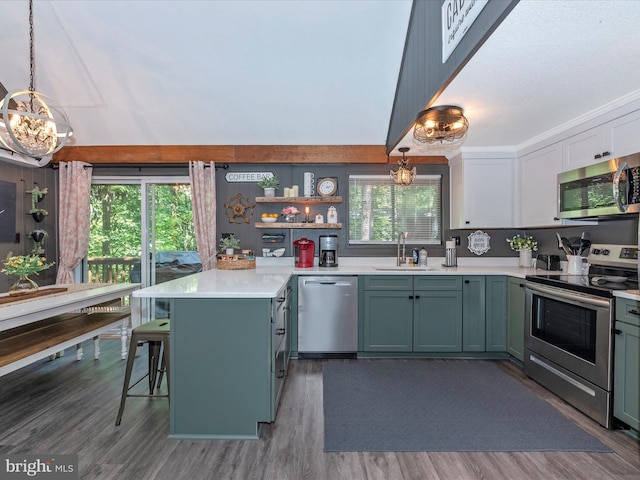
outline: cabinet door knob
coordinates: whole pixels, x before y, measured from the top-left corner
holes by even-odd
[[[602,155],[600,154],[596,154],[595,156],[594,154],[594,159],[598,159],[602,157]]]
[[[614,332],[617,335],[619,335],[623,332],[619,329],[615,329]]]
[[[602,153],[602,156],[609,156],[611,153],[608,151],[606,151]]]
[[[412,299],[414,299],[414,297],[415,296],[411,295],[407,298]]]
[[[470,221],[465,221],[465,224],[468,224],[466,225],[470,224]]]
[[[471,282],[468,280],[464,280],[465,285],[466,284],[469,284]]]
[[[420,297],[421,296],[417,295],[416,294],[415,299],[420,299]]]
[[[276,335],[284,335],[286,330],[283,328],[280,328],[276,329]]]

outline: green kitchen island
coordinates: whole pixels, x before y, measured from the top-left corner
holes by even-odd
[[[170,438],[183,439],[258,439],[260,434],[261,424],[274,421],[287,370],[290,353],[289,329],[290,325],[290,290],[291,268],[273,268],[262,274],[252,270],[223,271],[212,270],[188,276],[137,291],[135,296],[143,298],[161,298],[170,300],[171,338],[170,421]]]

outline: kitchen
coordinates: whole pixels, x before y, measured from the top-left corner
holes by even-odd
[[[540,249],[550,253],[559,253],[554,237],[556,228],[521,228],[519,224],[513,223],[511,228],[498,227],[492,228],[482,225],[482,230],[491,237],[491,247],[487,257],[510,257],[515,261],[517,256],[509,249],[506,239],[518,234],[524,233],[533,235],[540,243]],[[583,231],[587,232],[588,237],[595,243],[612,243],[635,244],[634,234],[637,229],[637,219],[631,218],[618,219],[601,224],[575,227],[564,227],[560,230],[566,237],[580,236]],[[279,175],[284,185],[288,186],[301,183],[302,175],[305,171],[315,171],[318,177],[338,177],[339,189],[346,187],[348,171],[352,166],[343,167],[336,173],[338,169],[312,163],[308,166],[302,166],[270,165],[268,169]],[[446,238],[450,236],[460,236],[463,243],[458,248],[459,257],[473,259],[478,257],[469,251],[466,246],[467,236],[474,231],[464,229],[453,229],[446,232]],[[247,233],[239,230],[235,232],[238,236],[249,244],[258,245],[250,238],[259,234],[260,230],[244,228]],[[350,256],[346,242],[346,236],[341,231],[339,250],[342,259]],[[218,192],[218,204],[221,205],[233,196],[224,193],[224,188],[230,188],[222,183]],[[429,247],[430,258],[444,257],[444,248],[440,246]],[[252,198],[259,195],[258,190],[254,185],[245,185],[246,191],[245,197]],[[382,247],[379,254],[385,257],[395,257],[395,247]],[[253,451],[261,458],[260,446],[245,446],[250,456]],[[338,207],[338,219],[344,219],[347,214],[344,203]],[[236,165],[231,166],[235,171],[245,169],[250,171],[256,167],[250,164],[244,166]],[[436,455],[431,461],[437,463],[447,461]],[[472,468],[465,464],[468,460],[462,460],[462,466],[456,467],[461,469]],[[389,165],[375,167],[388,173]],[[379,457],[395,463],[396,459],[388,459],[389,455],[380,455]],[[319,433],[308,432],[311,439],[316,438]],[[308,385],[319,395],[317,383],[315,386]],[[322,430],[321,425],[316,425],[313,430],[317,432]],[[273,445],[268,446],[263,444],[263,449],[277,448]],[[220,232],[227,231],[221,225]],[[235,189],[233,194],[243,191]],[[308,366],[309,369],[313,372],[313,366]],[[449,226],[449,220],[443,223]],[[290,403],[290,408],[296,408]],[[326,215],[326,208],[322,213]],[[290,385],[286,388],[295,388]],[[283,403],[280,408],[287,405]],[[346,194],[341,190],[341,195]],[[263,164],[260,170],[264,170]],[[52,211],[53,207],[47,207]],[[457,468],[451,466],[447,468]],[[279,468],[275,466],[270,468]]]

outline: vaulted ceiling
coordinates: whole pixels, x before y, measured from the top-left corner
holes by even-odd
[[[57,99],[65,108],[74,126],[76,145],[378,145],[385,143],[411,7],[411,0],[286,0],[184,1],[114,0],[44,0],[35,2],[37,89]],[[537,1],[522,0],[436,102],[463,105],[472,125],[465,146],[516,145],[640,88],[640,28],[640,0]],[[0,1],[2,61],[0,81],[10,90],[28,87],[28,4],[26,0]]]

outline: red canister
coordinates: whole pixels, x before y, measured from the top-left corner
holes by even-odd
[[[315,244],[313,241],[306,238],[302,238],[293,242],[295,253],[295,268],[312,268],[314,265],[314,258]]]

